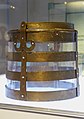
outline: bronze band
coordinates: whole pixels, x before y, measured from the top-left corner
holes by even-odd
[[[73,88],[73,89],[64,90],[60,91],[53,91],[39,92],[31,91],[27,91],[27,95],[24,99],[25,101],[29,100],[27,101],[50,101],[59,100],[68,99],[78,96],[77,93],[77,88]],[[10,89],[6,86],[6,96],[13,99],[21,100],[22,99],[20,95],[20,92],[19,91]]]
[[[27,24],[27,28],[32,28],[36,29],[34,28],[40,29],[38,28],[44,29],[49,28],[47,29],[57,28],[61,28],[66,29],[64,28],[69,29],[74,29],[74,25],[70,23],[67,23],[63,22],[65,23],[61,22],[34,22],[30,23],[25,23]]]
[[[51,31],[45,32],[35,32],[37,33],[33,32],[35,33],[30,32],[32,33],[27,33],[27,39],[32,40],[32,39],[36,42],[77,42],[75,40],[77,39],[74,39],[75,32],[70,32],[66,31],[68,32],[63,31],[65,32],[61,31],[63,32],[54,30],[52,33]]]
[[[27,62],[56,62],[71,61],[75,61],[76,59],[76,52],[31,52],[27,53]],[[21,52],[9,52],[7,56],[7,60],[10,61],[21,61]]]
[[[27,27],[27,29],[55,29],[55,28],[68,29],[73,30],[74,28],[74,24],[70,23],[60,22],[29,22],[25,23]],[[11,30],[14,31],[16,30]],[[24,23],[23,21],[22,23]]]
[[[33,40],[35,42],[76,42],[76,39],[73,37],[75,37],[75,33],[77,33],[74,29],[74,31],[65,30],[67,31],[64,30],[64,32],[62,28],[62,30],[54,30],[56,29],[49,31],[51,30],[49,30],[45,32],[40,29],[37,31],[38,30],[34,31],[29,30],[31,31],[27,30],[26,32],[27,36],[26,42],[30,40],[30,41]],[[18,30],[17,32],[17,29],[15,33],[15,31],[10,31],[9,36],[10,34],[10,38],[12,34],[12,38],[9,40],[15,42],[15,43],[19,40],[20,42],[20,31]]]
[[[25,22],[21,24],[21,28],[20,39],[21,42],[20,47],[22,48],[18,49],[21,51],[21,61],[22,63],[20,77],[19,76],[20,83],[20,95],[22,100],[24,100],[27,94],[26,93],[26,63],[27,59],[26,46],[26,31],[25,33],[26,26]],[[16,50],[17,52],[17,49]]]
[[[77,78],[76,71],[77,70],[68,70],[64,71],[53,71],[39,72],[27,72],[27,77],[26,75],[27,79],[25,80],[30,81],[48,81],[61,80],[65,80],[70,79]],[[20,81],[20,77],[21,73],[20,72],[16,72],[8,71],[7,70],[6,77],[11,80],[15,80]]]

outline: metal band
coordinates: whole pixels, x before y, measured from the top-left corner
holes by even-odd
[[[23,22],[21,25],[21,31],[20,36],[21,42],[21,46],[19,50],[21,51],[21,61],[22,63],[20,76],[19,81],[20,79],[20,96],[21,100],[24,100],[27,94],[26,93],[26,62],[27,58],[26,49],[25,50],[26,46],[26,34],[25,30],[26,28],[26,24]]]
[[[49,41],[54,42],[77,42],[75,40],[77,39],[74,39],[75,31],[73,32],[68,32],[70,31],[65,32],[61,31],[63,32],[54,30],[54,32],[38,32],[34,33],[36,32],[31,33],[33,32],[27,33],[27,40],[29,38],[31,41],[32,39],[36,42],[51,42]]]
[[[35,29],[40,29],[38,28],[43,29],[49,29],[56,28],[69,29],[74,29],[74,25],[70,23],[60,22],[33,22],[29,23],[26,23],[27,25],[28,30],[30,27],[30,29],[34,28]]]
[[[67,23],[63,22],[65,23],[61,22],[34,22],[36,23],[33,22],[31,23],[26,23],[25,22],[27,31],[29,28],[29,31],[33,31],[32,30],[36,31],[38,29],[43,29],[45,31],[47,28],[48,30],[48,31],[52,29],[56,30],[57,29],[63,30],[62,31],[66,29],[66,30],[71,31],[76,31],[74,29],[74,25],[70,23]],[[17,29],[15,30],[10,30],[8,33],[12,35],[14,34],[14,38],[16,35],[16,33],[20,33],[21,32]],[[24,23],[23,21],[22,23]],[[11,38],[12,38],[12,37],[11,36]]]
[[[79,73],[78,60],[78,42],[77,37],[77,33],[75,33],[74,39],[76,39],[76,63],[77,75],[77,88],[79,85]],[[78,95],[79,94],[79,90],[77,90]]]
[[[25,30],[25,31],[27,34],[28,41],[29,40],[34,40],[36,42],[46,42],[50,41],[53,42],[51,41],[66,42],[75,42],[76,39],[74,39],[74,34],[78,32],[72,28],[74,28],[74,25],[72,24],[60,22],[55,23],[57,22],[48,22],[50,23],[46,22],[44,22],[40,23],[42,22],[38,22],[36,23],[25,23],[27,27]],[[17,36],[19,40],[20,36],[20,30],[11,30],[9,33],[10,37],[10,41],[17,42]],[[12,39],[11,37],[12,35]]]
[[[64,71],[53,71],[39,72],[27,72],[27,79],[25,80],[30,81],[48,81],[61,80],[65,80],[70,79],[77,78],[76,71],[77,70],[68,70]],[[16,80],[20,81],[21,79],[20,78],[21,72],[16,73],[18,72],[7,71],[6,76],[8,79],[12,80]]]
[[[55,62],[70,61],[75,61],[76,59],[76,52],[29,52],[31,53],[27,53],[27,62]],[[21,61],[21,52],[9,52],[7,56],[7,60],[10,61]]]
[[[27,93],[27,95],[24,99],[25,101],[29,100],[27,101],[52,101],[59,100],[68,99],[78,96],[77,93],[77,88],[73,88],[75,89],[71,89],[59,91],[51,91],[41,92],[29,91],[25,92]],[[10,98],[20,100],[21,99],[20,96],[20,92],[15,90],[9,89],[6,85],[6,96]]]
[[[29,39],[30,41],[33,40],[35,42],[51,42],[49,41],[54,42],[76,42],[76,39],[74,39],[75,33],[76,33],[78,32],[74,30],[72,31],[67,30],[67,29],[63,31],[63,29],[59,30],[56,30],[56,29],[49,31],[51,30],[45,31],[43,31],[40,29],[39,28],[37,32],[37,28],[35,32],[35,30],[33,31],[30,30],[29,32],[29,29],[25,31],[27,35],[26,43]],[[15,33],[15,31],[11,31],[9,32],[10,38],[12,34],[12,38],[9,40],[15,42],[16,43],[19,39],[20,41],[20,31],[18,30],[17,32],[17,29]]]

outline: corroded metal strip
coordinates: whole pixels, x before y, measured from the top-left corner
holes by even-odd
[[[27,53],[27,62],[55,62],[70,61],[75,61],[76,59],[76,52],[29,52],[31,53]],[[9,52],[7,56],[7,60],[10,61],[21,61],[21,52]]]
[[[20,39],[20,43],[21,41],[20,45],[21,57],[22,66],[21,64],[21,71],[19,81],[20,79],[20,99],[23,100],[25,99],[27,94],[26,93],[26,62],[27,58],[26,47],[26,31],[25,33],[26,26],[25,22],[22,22],[21,26]]]
[[[41,31],[37,31],[31,32],[33,31],[29,32],[25,32],[27,33],[27,41],[30,40],[31,42],[32,38],[35,42],[76,42],[76,39],[74,39],[74,34],[75,36],[76,31],[71,32],[67,31],[66,32],[54,30],[54,31],[43,32]],[[16,33],[11,33],[9,34],[13,34],[12,39],[9,40],[12,41],[15,43],[17,42],[17,35],[20,42],[20,33],[18,32]]]
[[[49,28],[48,29],[56,28],[69,29],[74,29],[74,25],[70,23],[67,23],[63,22],[65,23],[61,22],[34,22],[36,23],[32,22],[30,23],[25,23],[27,24],[27,28],[32,28],[30,29],[34,28],[35,30],[35,28],[40,29],[38,28],[43,29]]]
[[[23,99],[26,101],[28,100],[29,101],[52,101],[57,100],[68,99],[78,96],[77,93],[77,88],[72,89],[59,91],[48,91],[42,92],[38,91],[40,92],[30,91],[25,92],[27,93],[27,97]],[[20,100],[21,99],[20,96],[20,92],[15,90],[9,89],[6,85],[6,96],[10,98]]]
[[[71,31],[67,29],[65,30],[62,29],[58,30],[55,29],[51,30],[53,29],[49,30],[51,29],[43,31],[41,30],[43,29],[35,29],[37,30],[33,29],[34,30],[29,29],[25,29],[26,35],[27,33],[27,37],[26,41],[30,41],[28,40],[32,41],[33,40],[35,42],[76,42],[77,39],[74,39],[75,34],[77,34],[77,31],[75,30]],[[11,38],[10,39],[10,41],[13,41],[15,43],[19,41],[20,41],[20,32],[22,31],[18,30],[19,31],[15,30],[18,32],[12,31],[10,31],[9,35],[10,33],[10,38],[11,36],[13,37]]]
[[[49,41],[54,42],[76,42],[76,39],[74,39],[75,31],[74,32],[70,32],[66,31],[68,32],[62,32],[53,30],[55,31],[53,32],[38,32],[34,33],[36,32],[31,33],[33,32],[27,33],[27,39],[33,40],[32,39],[36,42],[51,42]]]
[[[77,40],[75,39],[74,38],[75,33],[77,33],[77,31],[73,29],[74,27],[74,25],[72,24],[60,22],[55,23],[57,22],[48,22],[50,23],[46,22],[44,22],[40,23],[42,22],[38,22],[36,23],[25,23],[27,27],[25,30],[25,31],[27,35],[27,39],[30,40],[34,40],[36,42],[46,42],[50,41],[53,42],[51,41],[57,42],[55,41],[62,42],[74,42]],[[15,43],[19,40],[20,42],[20,36],[21,28],[19,31],[19,29],[17,30],[13,30],[9,31],[10,41],[13,41]]]
[[[76,60],[75,55],[76,57],[76,52],[39,52],[35,53],[27,54],[27,61],[30,62],[56,62],[69,61],[75,61]]]
[[[79,73],[78,60],[78,42],[77,37],[77,33],[75,33],[74,39],[76,39],[76,63],[77,75],[77,87],[79,87]],[[77,92],[78,96],[80,92],[78,88]]]
[[[64,71],[53,71],[39,72],[27,72],[27,79],[25,80],[30,81],[48,81],[61,80],[65,80],[70,79],[77,78],[76,71],[77,70],[68,70]],[[18,72],[7,71],[6,77],[11,80],[16,80],[20,81],[20,78],[21,72],[16,73]]]
[[[39,30],[40,31],[45,31],[45,33],[47,28],[47,31],[53,30],[57,30],[60,29],[60,31],[66,30],[67,31],[76,31],[74,29],[74,25],[70,23],[56,22],[37,22],[33,23],[25,23],[27,27],[26,29],[27,31],[25,32],[31,32],[33,30],[34,31],[38,31]],[[14,37],[15,40],[16,37],[16,35],[17,37],[20,32],[20,30],[18,29],[15,30],[11,30],[7,33],[9,34],[11,39],[10,40]],[[38,30],[37,30],[37,29],[38,29]]]
[[[47,81],[60,80],[65,80],[74,78],[78,77],[76,75],[76,71],[75,70],[72,70],[68,71],[54,71],[40,72],[31,72],[27,73],[28,77],[27,80],[30,81]]]

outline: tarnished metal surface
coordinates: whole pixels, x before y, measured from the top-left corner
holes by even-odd
[[[73,89],[58,91],[50,91],[42,92],[38,91],[40,92],[31,91],[27,91],[27,98],[26,96],[25,101],[28,101],[26,100],[31,101],[52,101],[50,100],[54,101],[57,100],[68,99],[73,98],[77,96],[77,88],[73,88]],[[21,98],[20,99],[20,95],[19,91],[14,90],[10,89],[6,86],[6,96],[10,98],[20,100]]]
[[[24,100],[26,97],[27,96],[26,91],[26,63],[27,59],[26,46],[26,34],[25,30],[26,28],[26,24],[24,23],[22,23],[21,26],[20,41],[21,43],[20,44],[20,48],[18,48],[20,52],[21,50],[21,63],[22,61],[21,72],[19,80],[20,78],[20,99]],[[16,51],[18,51],[17,48]]]
[[[34,30],[33,32],[31,29],[27,29],[29,30],[26,30],[27,36],[26,41],[30,41],[28,40],[32,41],[32,39],[36,42],[56,42],[54,41],[58,42],[56,41],[61,42],[75,42],[76,40],[75,38],[74,40],[75,32],[76,32],[78,31],[72,30],[66,29],[68,30],[60,29],[53,29],[49,30],[49,29],[43,31],[43,29],[37,29],[39,30],[35,29]],[[16,30],[18,31],[11,31],[10,30],[9,35],[11,34],[12,35],[10,40],[14,40],[12,41],[16,43],[17,41],[18,43],[18,38],[20,41],[20,30]]]
[[[36,29],[40,29],[38,28],[45,29],[51,29],[55,28],[68,29],[72,29],[73,31],[74,25],[73,24],[61,22],[31,22],[27,23],[27,28],[29,29],[33,29],[31,28]]]
[[[63,71],[51,71],[41,72],[43,71],[37,72],[27,72],[26,76],[26,80],[29,81],[48,81],[61,80],[65,80],[75,78],[77,78],[76,71],[77,70],[67,70]],[[18,72],[14,72],[8,71],[7,74],[7,78],[11,80],[18,80],[19,81],[21,73],[20,72],[16,73]]]
[[[10,98],[23,100],[42,101],[58,100],[62,99],[66,99],[78,96],[78,89],[79,85],[78,76],[78,60],[77,41],[77,32],[78,31],[74,30],[74,26],[73,24],[56,22],[44,22],[32,23],[28,23],[22,22],[21,25],[20,29],[16,30],[13,30],[9,31],[10,40],[8,41],[13,43],[14,51],[12,52],[8,52],[7,59],[7,61],[10,61],[21,62],[21,72],[11,71],[10,72],[7,68],[7,72],[6,76],[11,82],[13,81],[17,82],[18,80],[20,83],[20,89],[18,90],[14,89],[16,90],[10,88],[6,86],[6,96]],[[76,79],[77,79],[77,87],[75,88],[74,89],[74,84],[72,84],[73,86],[71,89],[65,89],[56,91],[46,91],[42,92],[38,91],[39,92],[31,91],[27,91],[27,86],[26,82],[30,82],[33,81],[38,82],[53,81],[60,81],[64,80],[64,82],[69,79],[69,80]],[[61,70],[55,71],[54,70],[50,71],[40,71],[32,72],[34,71],[27,72],[27,67],[26,63],[29,62],[33,63],[34,62],[41,62],[39,63],[45,62],[49,63],[50,62],[54,62],[58,63],[59,62],[63,62],[67,63],[67,61],[73,61],[77,62],[74,64],[77,66],[73,66],[76,68],[65,70]],[[59,53],[57,49],[56,48],[54,52],[52,51],[47,52],[45,51],[40,52],[33,51],[36,46],[36,43],[72,43],[74,42],[76,43],[75,47],[76,51],[68,51],[62,52],[61,50]],[[27,46],[27,43],[30,43],[30,46]],[[18,48],[18,44],[19,42],[20,46]],[[69,83],[71,82],[66,82]]]
[[[45,42],[52,41],[50,42],[54,41],[55,43],[55,41],[62,42],[75,42],[76,39],[74,39],[75,32],[78,32],[72,28],[74,28],[74,25],[72,24],[67,23],[63,23],[57,22],[58,23],[54,22],[39,22],[37,23],[26,23],[26,27],[27,26],[25,30],[26,30],[27,36],[26,40],[31,41],[32,39],[36,42]],[[10,40],[14,40],[12,41],[17,42],[20,37],[20,30],[12,30],[8,33],[11,35],[12,35]]]
[[[57,41],[58,42],[75,42],[76,38],[75,40],[74,37],[75,32],[72,32],[68,30],[69,31],[63,31],[62,29],[58,31],[59,30],[57,30],[45,32],[40,32],[32,33],[32,32],[27,34],[27,39],[33,40],[32,39],[36,42],[49,42],[49,41],[53,42]]]
[[[27,62],[55,62],[70,61],[75,61],[76,59],[76,52],[29,52],[31,53],[27,53]],[[7,58],[8,61],[21,61],[21,52],[15,52],[17,53],[13,52],[15,53],[9,52]]]

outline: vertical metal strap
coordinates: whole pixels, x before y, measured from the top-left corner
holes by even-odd
[[[26,91],[26,77],[27,79],[26,74],[26,63],[27,59],[26,46],[26,23],[24,22],[22,22],[20,32],[20,38],[21,42],[20,40],[21,45],[20,43],[21,47],[20,45],[21,49],[21,63],[22,63],[21,67],[21,71],[20,84],[20,98],[21,100],[25,100],[26,98],[26,94],[27,96]]]
[[[78,42],[77,35],[77,31],[75,31],[75,35],[74,38],[76,42],[76,69],[77,81],[77,87],[78,87],[76,91],[76,95],[78,96],[80,92],[79,89],[79,74],[78,61]]]

